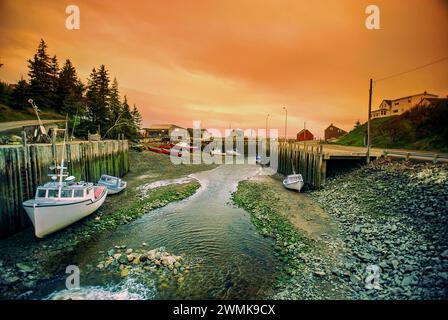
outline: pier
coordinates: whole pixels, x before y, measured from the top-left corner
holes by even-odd
[[[22,207],[22,202],[35,196],[37,186],[49,181],[48,174],[50,173],[49,166],[54,164],[54,160],[62,154],[63,143],[57,144],[29,144],[0,146],[0,239],[10,235],[30,225],[30,222]],[[120,177],[129,171],[128,140],[107,140],[105,141],[93,141],[69,142],[66,146],[66,157],[69,175],[75,176],[77,180],[93,182],[97,181],[103,173]]]

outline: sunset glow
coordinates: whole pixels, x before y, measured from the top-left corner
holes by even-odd
[[[349,131],[357,120],[366,121],[369,78],[379,78],[424,64],[448,55],[448,6],[446,1],[419,1],[378,0],[374,2],[381,10],[381,30],[367,30],[364,24],[366,18],[365,9],[370,1],[347,0],[341,1],[139,1],[10,1],[0,0],[0,60],[4,65],[0,72],[0,79],[15,83],[22,75],[27,78],[27,60],[33,55],[40,39],[44,38],[48,45],[49,53],[57,55],[60,61],[70,58],[84,82],[93,67],[104,64],[119,81],[122,95],[127,94],[131,104],[135,103],[142,113],[144,127],[154,123],[173,123],[190,128],[193,120],[200,120],[204,126],[212,128],[264,128],[266,115],[270,114],[270,126],[283,130],[284,116],[283,105],[288,107],[288,135],[292,136],[302,128],[304,120],[317,137],[323,137],[323,129],[331,123]],[[428,68],[378,83],[374,87],[373,109],[377,107],[383,98],[396,98],[426,91],[442,96],[448,95],[448,60]],[[65,7],[70,4],[78,4],[81,14],[81,30],[66,30],[65,25]]]

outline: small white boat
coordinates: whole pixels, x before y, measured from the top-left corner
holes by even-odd
[[[116,194],[120,192],[126,188],[127,186],[127,182],[121,180],[120,178],[112,176],[106,175],[102,175],[99,181],[98,180],[98,185],[104,186],[107,187],[108,193],[109,194]]]
[[[226,155],[233,156],[240,156],[241,154],[235,150],[227,150],[226,153]]]
[[[289,175],[283,180],[283,184],[285,188],[293,190],[298,190],[296,191],[300,192],[304,184],[303,179],[301,174],[291,174],[293,175]]]
[[[226,155],[226,153],[222,152],[221,149],[215,149],[211,150],[210,154],[213,155]]]

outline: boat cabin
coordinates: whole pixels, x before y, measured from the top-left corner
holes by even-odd
[[[65,200],[88,199],[92,199],[92,200],[96,198],[95,192],[92,184],[82,183],[84,184],[73,184],[69,185],[65,184],[59,191],[58,183],[53,182],[37,188],[36,195],[36,200],[41,200],[45,199],[52,200]]]
[[[120,185],[121,181],[121,179],[113,176],[106,175],[102,175],[99,181],[100,184],[104,184],[116,186]]]

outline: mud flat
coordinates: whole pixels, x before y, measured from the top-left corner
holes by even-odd
[[[329,180],[324,189],[306,194],[294,194],[281,188],[281,182],[271,178],[254,179],[241,182],[233,198],[234,202],[251,213],[252,220],[260,233],[275,240],[277,254],[283,263],[282,276],[278,278],[277,287],[272,297],[279,299],[446,299],[448,295],[448,186],[448,166],[381,159],[363,167]],[[378,269],[377,288],[366,288],[367,268],[373,266]]]
[[[105,204],[98,211],[87,218],[61,231],[42,239],[35,238],[32,228],[27,229],[9,238],[0,241],[0,250],[2,254],[0,258],[0,298],[5,299],[27,298],[39,282],[48,281],[64,273],[67,261],[78,251],[101,235],[112,231],[121,225],[127,224],[152,210],[165,206],[170,203],[184,199],[194,194],[200,186],[195,179],[186,179],[178,183],[167,183],[145,191],[144,197],[138,187],[161,180],[183,178],[193,173],[214,168],[216,166],[204,165],[173,165],[167,156],[148,152],[140,153],[129,151],[131,170],[124,178],[128,183],[128,189],[119,195],[107,197]]]

